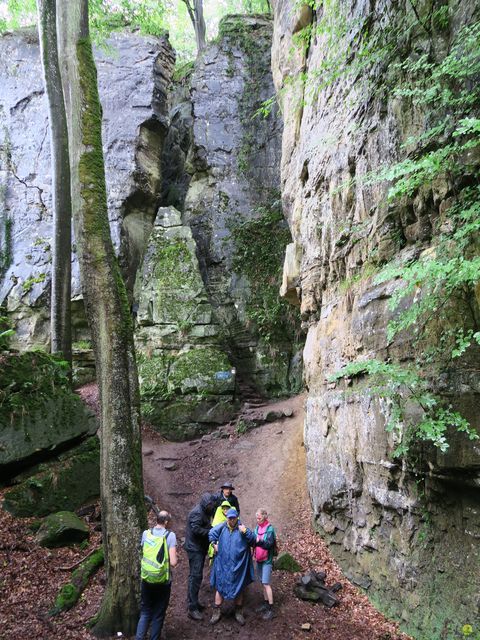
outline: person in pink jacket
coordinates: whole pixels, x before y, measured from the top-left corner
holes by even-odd
[[[270,583],[273,565],[273,561],[276,539],[276,534],[274,529],[268,520],[268,512],[264,509],[257,509],[256,516],[257,525],[254,531],[256,541],[254,551],[254,558],[256,562],[256,567],[257,579],[262,583],[263,589],[264,601],[257,611],[262,613],[262,619],[269,620],[273,618],[273,591]]]

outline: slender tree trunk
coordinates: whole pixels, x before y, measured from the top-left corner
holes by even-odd
[[[203,13],[203,0],[194,0],[194,4],[195,24],[194,23],[197,46],[198,54],[202,51],[206,44],[206,26]]]
[[[193,0],[193,5],[191,4],[191,0],[183,0],[187,8],[191,21],[193,25],[196,39],[197,49],[197,54],[199,54],[206,44],[206,26],[203,13],[203,0]]]
[[[56,0],[37,0],[39,38],[40,44],[45,86],[48,101],[49,113],[52,179],[53,213],[54,226],[51,295],[51,352],[61,354],[71,364],[72,355],[71,350],[71,230],[72,219],[68,138],[67,123],[58,56],[56,28]]]
[[[62,78],[66,100],[71,166],[72,199],[75,235],[87,316],[92,334],[101,407],[101,493],[103,536],[107,581],[105,594],[94,631],[97,635],[104,636],[120,631],[127,636],[134,633],[138,617],[139,564],[138,541],[146,520],[142,479],[138,381],[133,344],[133,330],[126,292],[111,240],[107,211],[105,176],[101,135],[102,114],[98,94],[96,71],[88,29],[88,0],[61,0],[58,24],[62,66]]]

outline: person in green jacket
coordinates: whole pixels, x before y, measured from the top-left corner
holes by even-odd
[[[212,527],[213,527],[221,523],[226,521],[227,517],[226,516],[227,511],[231,508],[231,504],[225,499],[221,504],[216,510],[212,522]],[[214,556],[214,552],[213,543],[210,543],[208,551],[208,555],[210,559],[210,564],[212,563]]]

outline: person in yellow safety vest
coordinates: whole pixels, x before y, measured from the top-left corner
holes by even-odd
[[[212,522],[212,527],[213,527],[221,523],[226,521],[227,517],[226,516],[227,511],[231,508],[231,504],[225,499],[221,504],[216,510]],[[210,564],[212,563],[214,556],[214,552],[213,543],[210,543],[208,551],[208,556],[210,560]]]

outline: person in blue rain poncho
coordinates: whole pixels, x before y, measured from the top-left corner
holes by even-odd
[[[243,601],[243,592],[246,586],[252,582],[254,578],[253,564],[249,548],[255,544],[255,535],[252,530],[239,523],[237,510],[232,508],[226,513],[227,521],[212,528],[209,533],[209,540],[214,545],[215,555],[210,580],[211,586],[216,588],[214,612],[209,623],[214,624],[220,620],[221,614],[221,605],[224,599],[235,601],[235,619],[242,625],[246,623],[241,608]]]

